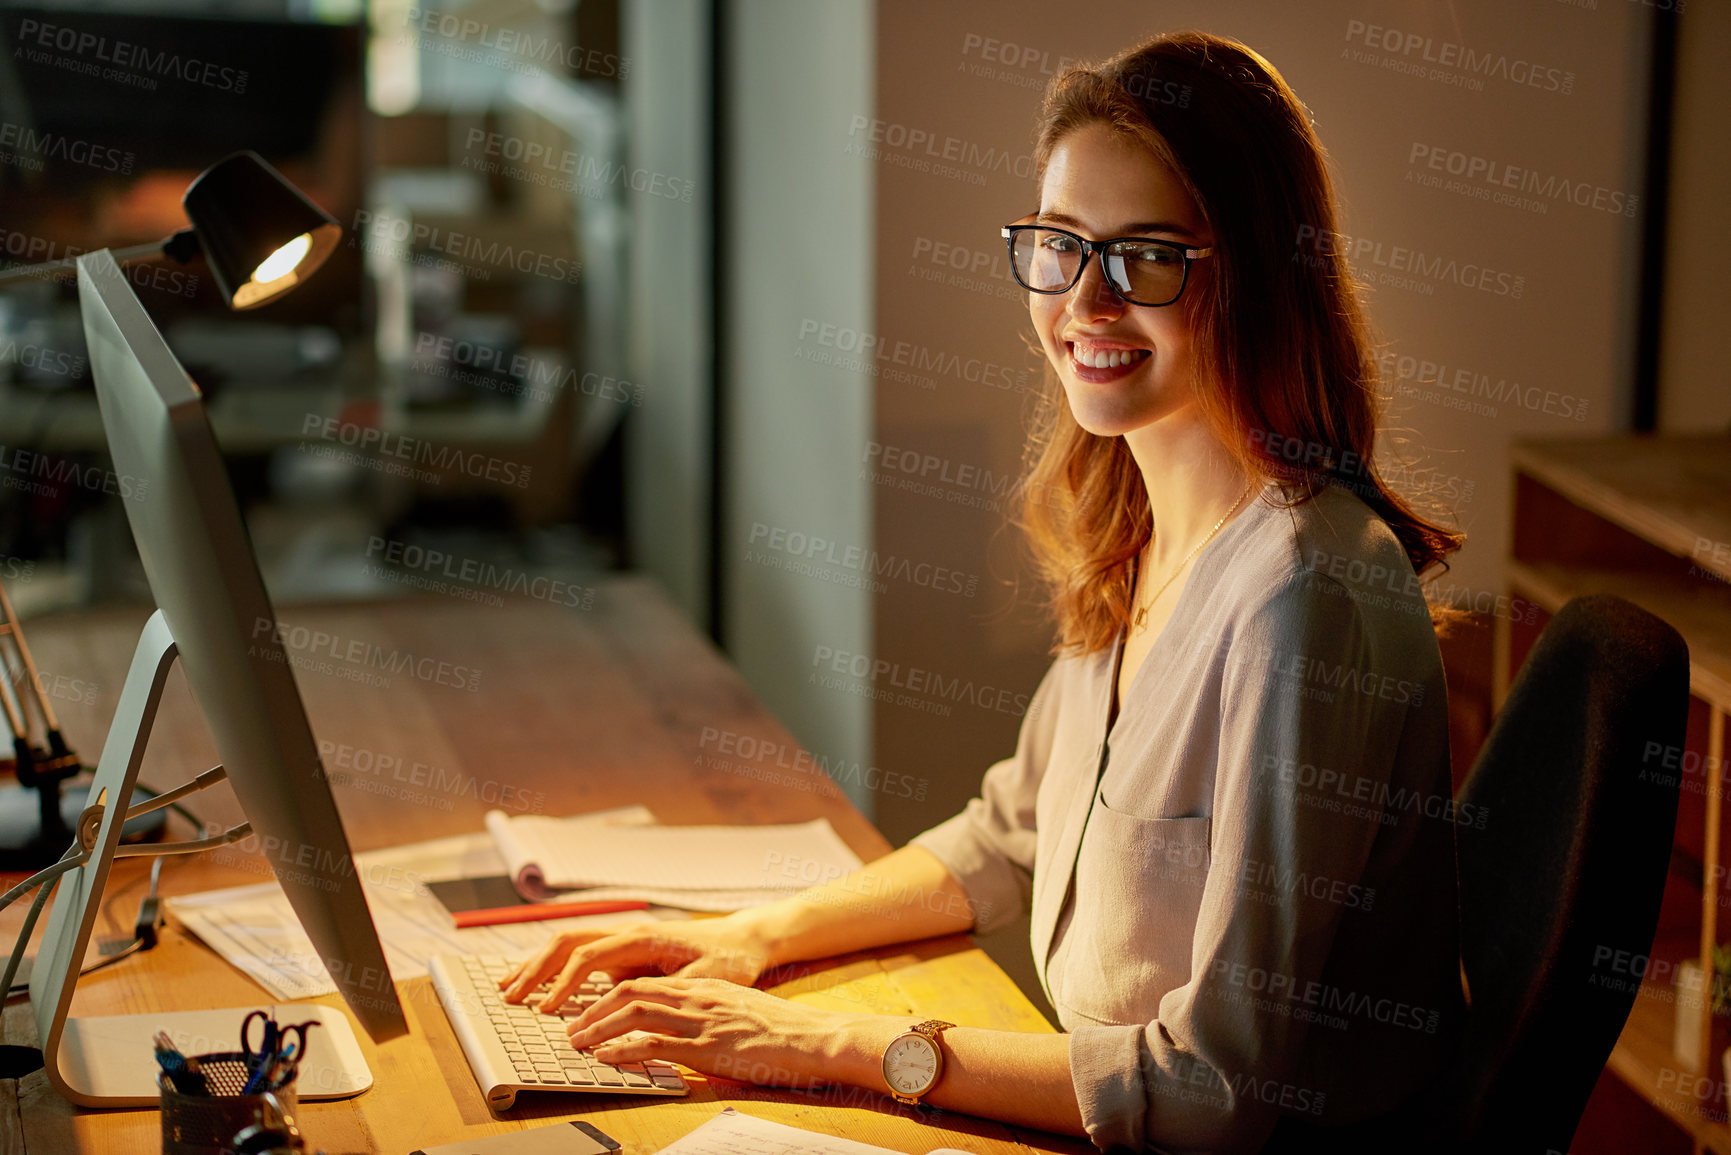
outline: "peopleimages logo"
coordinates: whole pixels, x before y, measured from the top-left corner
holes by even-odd
[[[20,46],[13,52],[30,63],[68,67],[80,73],[121,82],[152,91],[157,87],[157,78],[171,76],[181,81],[241,95],[246,91],[249,72],[164,49],[158,49],[32,18],[24,18],[19,23],[17,37]],[[50,54],[57,52],[67,54],[58,58]]]
[[[974,597],[980,584],[978,576],[933,563],[921,561],[841,542],[824,537],[757,522],[753,524],[749,537],[746,560],[799,572],[809,572],[813,565],[825,565],[864,576],[901,581],[936,591]],[[803,564],[796,566],[778,564],[773,555],[782,555]]]
[[[1573,71],[1550,67],[1495,51],[1482,51],[1463,44],[1349,18],[1346,29],[1345,41],[1364,45],[1368,52],[1343,49],[1343,56],[1350,55],[1356,62],[1379,64],[1385,68],[1449,82],[1482,92],[1485,79],[1498,79],[1514,85],[1567,95],[1572,93],[1576,77]],[[1375,51],[1389,54],[1384,58],[1374,58]]]
[[[842,151],[872,159],[883,159],[900,167],[979,185],[985,184],[985,174],[994,173],[1026,180],[1031,178],[1034,168],[1032,153],[1021,153],[935,132],[929,129],[855,114],[850,121],[849,136],[854,140]]]
[[[0,340],[0,364],[15,364],[25,368],[56,375],[76,378],[83,375],[86,362],[82,355],[53,349],[30,342],[21,343],[9,338]]]
[[[0,125],[0,149],[18,149],[32,160],[58,160],[107,172],[131,174],[136,158],[133,152],[105,146],[4,120]]]
[[[614,54],[545,36],[520,28],[505,26],[494,27],[484,22],[435,9],[410,8],[406,15],[408,26],[421,34],[420,44],[444,55],[460,55],[451,49],[427,42],[434,37],[491,51],[505,57],[515,57],[521,71],[550,66],[588,77],[609,78],[627,76],[630,62]],[[468,57],[484,63],[489,62],[483,53]]]
[[[1546,201],[1563,201],[1581,207],[1627,217],[1636,216],[1640,196],[1583,181],[1577,181],[1442,146],[1414,142],[1409,151],[1408,163],[1486,186],[1485,195],[1495,197],[1502,190],[1510,190]],[[1498,202],[1526,208],[1519,198]]]
[[[365,452],[402,460],[523,488],[529,486],[532,467],[497,458],[478,452],[468,453],[454,446],[438,446],[422,439],[317,414],[307,414],[303,422],[302,436],[312,436]]]
[[[484,280],[494,269],[510,269],[522,274],[540,276],[558,282],[580,284],[582,267],[581,262],[530,248],[436,226],[383,212],[359,209],[354,214],[348,243],[370,253],[382,245],[404,245],[416,250],[427,250],[421,256],[437,253],[454,259],[454,270]],[[468,262],[471,268],[465,268],[461,262]]]
[[[1322,230],[1310,224],[1299,225],[1292,262],[1317,267],[1329,256],[1343,256],[1362,273],[1367,273],[1378,283],[1429,293],[1433,283],[1445,283],[1519,300],[1523,296],[1526,278],[1518,274],[1378,240]]]

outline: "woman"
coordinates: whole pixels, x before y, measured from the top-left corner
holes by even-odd
[[[573,1042],[610,1061],[668,1058],[702,1071],[804,1085],[826,1080],[884,1089],[884,1051],[913,1025],[906,1017],[821,1012],[747,988],[767,966],[1000,924],[1031,907],[1035,961],[1066,1033],[1044,1035],[926,1026],[943,1072],[923,1097],[938,1106],[1136,1148],[1255,1151],[1269,1139],[1371,1120],[1410,1099],[1445,1062],[1460,1020],[1445,686],[1437,643],[1416,578],[1461,543],[1387,491],[1370,465],[1377,389],[1361,310],[1335,245],[1331,187],[1303,106],[1266,60],[1233,41],[1190,32],[1155,38],[1098,67],[1059,75],[1044,100],[1036,151],[1040,211],[1005,229],[1037,334],[1062,392],[1038,433],[1023,520],[1052,587],[1062,643],[1026,714],[1015,755],[993,766],[968,809],[846,880],[719,920],[559,936],[506,982],[513,999],[554,977],[554,1008],[590,970],[674,972],[625,983],[572,1023]]]

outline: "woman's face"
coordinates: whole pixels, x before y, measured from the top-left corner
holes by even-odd
[[[1182,297],[1168,306],[1150,307],[1123,303],[1104,280],[1098,254],[1089,256],[1080,280],[1065,294],[1029,294],[1030,312],[1040,340],[1063,385],[1073,417],[1086,430],[1100,436],[1124,435],[1194,406],[1194,353],[1190,312],[1207,282],[1213,257],[1192,261]],[[1093,241],[1131,235],[1168,240],[1199,248],[1213,244],[1204,218],[1174,173],[1147,149],[1099,124],[1088,124],[1062,137],[1051,153],[1043,179],[1037,223],[1063,228]]]

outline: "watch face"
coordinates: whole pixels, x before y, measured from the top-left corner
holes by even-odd
[[[919,1095],[930,1089],[937,1079],[939,1056],[936,1048],[931,1041],[917,1034],[908,1034],[896,1038],[886,1050],[882,1063],[886,1081],[894,1090],[905,1095]]]

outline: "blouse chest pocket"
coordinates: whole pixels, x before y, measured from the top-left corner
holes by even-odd
[[[1146,1023],[1157,1017],[1159,998],[1189,980],[1192,941],[1210,865],[1211,817],[1144,818],[1113,808],[1097,792],[1076,863],[1072,911],[1065,935],[1063,974],[1049,975],[1055,998],[1097,1022]]]

